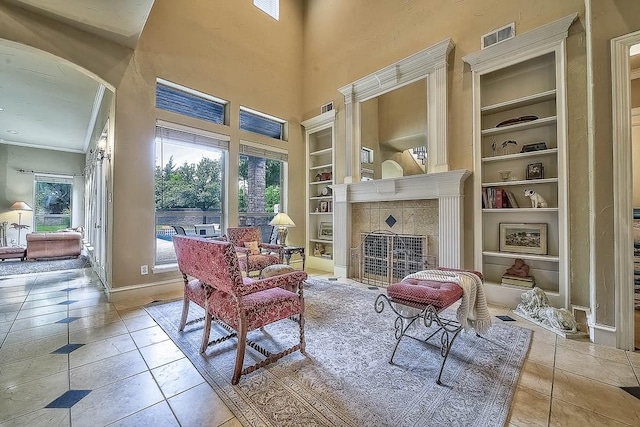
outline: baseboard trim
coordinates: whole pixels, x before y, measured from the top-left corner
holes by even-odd
[[[174,292],[182,290],[184,284],[181,278],[173,279],[148,283],[108,289],[107,291],[107,295],[109,302],[114,303],[126,301],[130,299],[161,294],[170,292]]]
[[[590,335],[590,339],[592,343],[610,347],[617,348],[617,329],[611,326],[594,323],[589,323]]]

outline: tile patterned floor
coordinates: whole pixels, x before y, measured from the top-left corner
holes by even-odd
[[[110,304],[88,270],[77,270],[0,278],[0,426],[223,426],[228,427],[241,425],[187,359],[141,307],[155,300],[176,298],[180,295],[155,295],[121,304]],[[640,426],[640,400],[620,387],[639,387],[640,354],[562,339],[547,331],[518,319],[516,323],[534,331],[532,344],[514,398],[509,418],[509,426]],[[508,309],[491,307],[492,315],[509,315]],[[342,283],[364,286],[341,278]],[[315,278],[327,275],[309,273]]]

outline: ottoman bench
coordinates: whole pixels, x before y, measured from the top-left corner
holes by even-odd
[[[15,258],[19,258],[24,261],[26,254],[26,248],[18,246],[13,247],[0,247],[0,259],[2,260]]]
[[[444,366],[450,350],[456,338],[463,328],[463,324],[455,319],[441,318],[440,313],[463,297],[463,288],[451,277],[450,281],[446,281],[446,277],[440,277],[436,280],[411,276],[421,276],[417,274],[405,277],[401,282],[392,284],[387,287],[387,294],[379,294],[375,302],[375,309],[379,314],[385,309],[385,301],[397,317],[395,322],[396,328],[396,343],[388,363],[393,363],[394,356],[403,337],[407,337],[425,343],[440,332],[440,354],[442,358],[441,366],[436,381],[438,385],[442,385],[441,378]],[[425,339],[415,337],[407,333],[410,327],[418,320],[422,321],[427,329],[434,325],[435,330]],[[456,271],[462,272],[462,270],[444,269],[440,270],[428,270],[422,273],[436,272],[441,273],[446,271],[453,276]],[[482,273],[464,271],[464,274],[474,273],[480,281],[482,281]]]

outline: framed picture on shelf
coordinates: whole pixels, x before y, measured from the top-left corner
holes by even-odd
[[[531,164],[528,164],[526,170],[526,179],[528,180],[539,179],[543,179],[544,177],[544,168],[542,163],[535,163]]]
[[[318,239],[325,240],[332,240],[333,238],[333,227],[331,222],[320,222],[318,232]]]
[[[547,255],[547,224],[541,223],[500,223],[499,228],[499,250],[502,252],[508,252],[532,254]]]
[[[326,201],[321,201],[320,204],[320,211],[321,213],[325,213],[328,212],[328,202]]]

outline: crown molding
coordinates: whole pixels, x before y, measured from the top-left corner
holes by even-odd
[[[389,91],[426,77],[437,68],[446,66],[448,54],[454,47],[454,41],[450,38],[409,56],[366,76],[338,89],[345,98],[345,102],[361,102]]]
[[[568,35],[568,29],[577,18],[579,14],[575,13],[510,39],[474,53],[467,55],[462,58],[464,62],[468,63],[473,71],[481,70],[487,63],[494,64],[496,60],[518,56],[528,51],[546,48],[557,44],[564,40]]]

